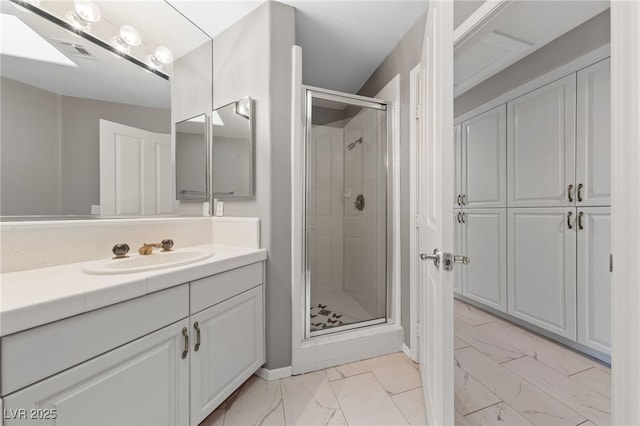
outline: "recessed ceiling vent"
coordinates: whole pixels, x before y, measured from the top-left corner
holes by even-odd
[[[53,39],[53,41],[62,52],[71,57],[92,60],[97,61],[98,59],[85,47],[77,42],[73,42],[61,40],[57,40]]]

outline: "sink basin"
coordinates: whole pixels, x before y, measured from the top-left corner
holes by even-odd
[[[166,252],[156,251],[149,255],[145,255],[133,254],[126,258],[110,259],[104,261],[93,263],[84,267],[83,271],[88,274],[103,275],[133,273],[167,268],[185,265],[207,259],[214,255],[212,251],[193,249],[174,249],[176,250]]]

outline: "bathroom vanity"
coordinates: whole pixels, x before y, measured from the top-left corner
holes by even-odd
[[[0,387],[3,403],[4,425],[25,424],[102,424],[197,425],[264,363],[264,249],[224,246],[212,244],[196,248],[214,251],[213,257],[187,265],[153,271],[115,275],[87,275],[81,271],[95,262],[84,262],[3,274],[1,354],[2,358]]]

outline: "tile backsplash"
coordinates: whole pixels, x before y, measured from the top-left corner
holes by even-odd
[[[111,250],[115,243],[127,243],[134,253],[143,243],[158,242],[166,238],[173,239],[177,248],[211,243],[259,248],[259,222],[258,218],[204,217],[191,218],[161,218],[55,221],[25,222],[10,222],[0,223],[0,272],[11,272],[69,263],[105,258],[112,255]]]

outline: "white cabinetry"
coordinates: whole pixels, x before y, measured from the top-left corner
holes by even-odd
[[[611,205],[610,186],[610,120],[610,59],[606,59],[577,72],[577,125],[576,188],[577,192],[576,197],[578,206],[607,206]]]
[[[610,207],[589,207],[577,209],[577,260],[578,334],[578,342],[606,354],[610,354],[611,342],[611,295],[609,262],[610,246]]]
[[[185,319],[66,371],[5,397],[4,408],[18,415],[5,417],[5,425],[47,424],[54,425],[182,425],[189,423],[189,358],[183,355],[185,341],[182,332],[187,330],[189,320]],[[37,420],[32,416],[32,409],[45,409],[39,414],[48,414],[53,418]],[[18,411],[26,408],[24,415]]]
[[[455,167],[455,173],[456,191],[454,202],[458,207],[475,208],[506,207],[506,108],[504,104],[461,123],[460,127],[456,126]]]
[[[33,424],[29,409],[55,409],[55,416],[37,423],[63,425],[197,425],[265,362],[264,342],[263,263],[258,262],[49,324],[2,337],[2,362],[1,391],[5,408],[15,418],[5,418],[5,425]],[[19,409],[26,409],[24,417]]]
[[[575,208],[555,208],[521,209],[508,209],[508,313],[535,325],[572,340],[576,340],[576,261]]]
[[[263,301],[262,286],[258,286],[241,294],[191,316],[191,330],[195,339],[191,359],[191,424],[196,426],[264,363]]]
[[[576,75],[571,74],[517,98],[507,103],[508,179],[508,207],[570,206],[575,204],[575,135]]]
[[[456,276],[454,281],[459,286],[461,294],[469,298],[506,313],[507,305],[506,223],[506,209],[466,209],[457,213],[454,217],[455,233],[457,238],[456,253],[469,257],[472,261],[467,265],[454,267]]]

